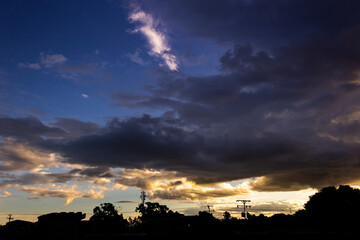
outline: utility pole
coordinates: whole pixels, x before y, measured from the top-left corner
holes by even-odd
[[[12,214],[8,214],[7,220],[8,218],[9,221],[7,222],[9,222],[15,218],[12,218]]]
[[[242,202],[243,206],[242,218],[243,216],[246,220],[248,217],[248,212],[246,210],[247,208],[251,208],[251,205],[247,205],[248,202],[251,202],[251,200],[236,200],[236,202]],[[237,205],[237,208],[240,208],[238,207],[242,205]]]
[[[146,198],[147,197],[145,192],[143,189],[141,192],[140,198],[142,202],[143,207],[144,206]]]

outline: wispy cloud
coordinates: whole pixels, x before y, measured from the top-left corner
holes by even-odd
[[[131,61],[140,65],[143,66],[147,64],[147,62],[140,56],[141,50],[137,49],[134,53],[131,53],[127,54],[127,55]]]
[[[67,61],[68,60],[64,55],[60,54],[47,54],[43,52],[41,52],[40,55],[40,61],[43,66],[50,68],[48,67],[53,67],[54,65],[63,63]]]
[[[132,5],[133,10],[129,13],[129,21],[133,23],[140,23],[133,32],[139,32],[143,34],[146,38],[150,46],[149,55],[161,58],[169,69],[173,71],[178,71],[178,64],[176,56],[171,53],[171,48],[168,42],[168,38],[164,31],[160,27],[159,22],[154,19],[151,14],[145,12],[138,6]]]
[[[7,191],[4,191],[1,195],[0,193],[0,197],[8,198],[11,197],[15,197],[13,194]]]
[[[53,184],[49,185],[44,184],[36,187],[29,186],[25,186],[19,187],[20,190],[32,194],[35,198],[39,196],[41,197],[48,198],[50,197],[65,198],[66,200],[65,206],[71,203],[74,199],[79,198],[84,198],[99,199],[104,197],[103,191],[102,190],[94,189],[85,190],[81,191],[77,189],[76,190],[76,186],[63,186],[65,185],[59,186]]]
[[[140,203],[137,201],[132,201],[124,200],[126,201],[122,200],[124,201],[119,200],[121,201],[117,201],[114,203],[121,203],[119,204],[130,203]]]
[[[41,69],[41,67],[39,63],[27,63],[29,62],[22,63],[22,62],[18,64],[18,67],[23,68],[27,68],[37,70]]]
[[[58,64],[60,64],[64,63],[68,60],[64,55],[60,54],[49,54],[42,52],[40,52],[40,54],[39,61],[34,63],[24,62],[20,62],[18,65],[19,68],[27,68],[35,70],[38,70],[44,67],[46,68],[50,68]]]
[[[86,98],[90,98],[89,97],[88,95],[83,93],[84,94],[81,94],[82,97],[86,99]]]

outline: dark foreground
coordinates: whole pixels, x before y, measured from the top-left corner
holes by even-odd
[[[94,208],[94,214],[89,221],[83,221],[86,215],[80,212],[74,213],[52,213],[44,215],[38,217],[38,222],[34,223],[25,221],[17,220],[8,223],[4,226],[0,226],[0,240],[15,239],[48,239],[52,240],[61,239],[183,239],[233,239],[256,240],[312,240],[325,239],[329,240],[336,239],[360,239],[360,190],[345,186],[340,186],[339,188],[331,187],[324,188],[314,195],[310,199],[305,205],[303,210],[297,211],[294,215],[278,214],[268,217],[261,214],[257,216],[249,214],[244,215],[247,219],[232,218],[229,212],[224,212],[223,219],[216,219],[210,211],[201,211],[195,216],[188,216],[169,210],[167,206],[150,202],[142,203],[135,209],[140,213],[139,217],[126,219],[116,211],[115,207],[110,203],[105,203]],[[334,209],[334,206],[341,206],[342,210]]]

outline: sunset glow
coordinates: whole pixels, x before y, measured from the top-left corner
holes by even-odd
[[[323,187],[345,185],[360,186],[360,83],[359,79],[360,1],[272,1],[195,1],[126,0],[120,1],[20,1],[0,2],[0,225],[5,223],[9,213],[17,219],[36,221],[38,215],[50,212],[85,212],[90,219],[94,207],[106,202],[113,203],[126,217],[139,215],[134,211],[140,202],[140,191],[146,191],[148,201],[158,202],[186,215],[195,215],[210,205],[216,217],[222,218],[224,211],[241,218],[238,199],[251,200],[251,214],[270,216],[275,213],[292,214],[301,209],[310,196]]]

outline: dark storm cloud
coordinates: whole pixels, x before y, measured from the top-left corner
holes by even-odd
[[[28,138],[33,138],[43,136],[58,136],[64,134],[63,130],[59,128],[46,126],[38,119],[34,117],[17,118],[13,118],[8,116],[2,116],[0,119],[0,135],[4,137]]]
[[[90,168],[86,168],[82,170],[78,169],[75,169],[70,172],[71,173],[77,173],[77,172],[81,175],[87,176],[90,177],[99,177],[110,178],[114,176],[110,171],[110,169],[105,167],[103,167],[99,166],[101,167]]]
[[[65,183],[71,180],[76,180],[76,178],[70,174],[66,173],[56,174],[46,174],[32,173],[28,173],[20,176],[16,176],[14,175],[11,180],[5,180],[0,183],[0,187],[2,187],[8,185],[13,185],[17,184],[24,185],[30,185],[48,183]]]
[[[176,171],[178,177],[185,177],[199,184],[206,184],[248,178],[265,176],[252,185],[254,189],[266,191],[279,190],[296,190],[308,187],[320,187],[328,185],[346,183],[359,180],[358,119],[359,105],[358,70],[360,66],[360,56],[357,42],[360,42],[360,30],[353,27],[330,39],[311,38],[303,42],[274,49],[272,52],[256,51],[251,44],[237,44],[219,59],[222,72],[216,75],[204,77],[186,77],[176,74],[164,72],[157,85],[147,88],[148,94],[143,96],[134,94],[120,93],[113,96],[119,106],[169,109],[164,115],[157,117],[146,115],[123,120],[113,119],[104,127],[71,119],[58,119],[53,125],[66,130],[68,134],[61,139],[48,139],[37,144],[50,152],[60,153],[69,163],[78,163],[93,167],[79,172],[85,176],[102,176],[107,173],[107,169],[114,167],[137,169],[147,168],[170,171]],[[126,178],[118,176],[116,181],[124,185],[145,187],[149,184],[142,178]],[[42,135],[51,129],[37,120],[38,130],[27,135]],[[168,196],[171,192],[158,192],[158,196]],[[12,136],[21,136],[13,130]]]
[[[252,185],[254,189],[263,191],[294,190],[353,182],[359,179],[359,127],[358,120],[360,116],[359,102],[360,36],[360,28],[356,25],[359,21],[346,25],[344,20],[339,26],[355,26],[332,32],[330,28],[325,27],[321,33],[332,34],[327,38],[312,36],[296,43],[273,47],[271,51],[256,50],[252,43],[236,44],[219,59],[221,72],[216,75],[201,77],[183,76],[179,74],[162,72],[158,84],[147,88],[148,94],[143,96],[119,93],[112,96],[121,107],[158,108],[169,111],[194,133],[202,137],[202,141],[188,144],[192,149],[190,165],[177,168],[163,168],[177,171],[198,183],[205,183],[253,177],[265,176]]]
[[[180,162],[189,162],[192,155],[197,155],[193,151],[193,147],[188,144],[201,145],[201,139],[196,134],[184,132],[178,127],[171,126],[178,120],[167,118],[151,118],[148,114],[140,118],[132,118],[126,121],[121,121],[114,119],[103,129],[101,134],[85,136],[69,142],[61,146],[56,145],[59,151],[64,152],[64,157],[68,157],[74,161],[95,166],[99,166],[99,161],[102,162],[100,166],[109,167],[148,168],[154,167],[159,168],[165,167],[167,161]]]
[[[261,176],[269,176],[268,180],[254,184],[254,188],[260,190],[271,190],[266,183],[271,182],[270,186],[278,190],[293,190],[311,186],[317,187],[336,182],[345,182],[358,178],[358,151],[356,147],[352,147],[313,135],[309,135],[306,139],[296,139],[297,136],[287,137],[275,134],[263,133],[262,137],[255,135],[231,139],[220,136],[208,137],[200,137],[193,131],[184,130],[177,126],[168,126],[169,122],[178,122],[166,119],[144,116],[140,118],[134,118],[121,122],[115,120],[108,125],[102,134],[83,137],[57,146],[59,152],[72,163],[79,163],[94,166],[119,167],[141,169],[146,168],[176,171],[178,177],[183,176],[200,184],[212,183]],[[124,178],[120,176],[116,182],[130,186],[147,186],[146,179],[138,178]],[[339,174],[339,169],[353,168],[344,175]],[[283,178],[273,178],[274,173],[280,174]],[[272,179],[281,180],[276,184]],[[334,178],[328,178],[331,174]]]
[[[330,113],[342,115],[356,110],[359,106],[350,104],[358,100],[359,83],[357,81],[360,64],[360,56],[357,43],[360,39],[360,28],[354,28],[344,32],[340,35],[328,40],[310,39],[302,43],[275,49],[270,53],[262,51],[255,51],[250,44],[240,44],[225,53],[220,59],[222,74],[205,77],[182,77],[167,73],[164,73],[157,86],[153,86],[150,90],[151,95],[141,96],[122,93],[113,95],[119,106],[128,107],[146,107],[170,109],[175,110],[183,120],[193,123],[204,125],[222,122],[232,122],[235,118],[237,123],[243,124],[250,121],[254,121],[268,125],[275,118],[279,119],[273,124],[285,121],[292,117],[297,121],[289,122],[298,125],[300,120],[309,127],[308,123],[316,118],[318,123],[323,119],[328,122]],[[329,108],[337,108],[336,112],[331,112]],[[316,111],[315,117],[310,115]]]
[[[50,139],[43,142],[42,148],[59,153],[71,163],[79,163],[94,167],[82,170],[77,168],[66,174],[53,174],[44,176],[37,174],[25,175],[7,183],[19,183],[23,182],[34,183],[40,180],[47,182],[65,182],[71,180],[88,179],[85,177],[104,177],[108,173],[108,167],[117,167],[141,169],[146,168],[171,171],[176,171],[178,178],[182,176],[201,184],[205,184],[259,176],[269,176],[263,182],[259,181],[253,187],[258,190],[294,190],[309,186],[316,187],[335,182],[341,183],[356,179],[359,167],[357,145],[352,147],[347,145],[309,134],[306,139],[297,139],[296,136],[290,137],[267,133],[249,135],[236,138],[219,135],[213,136],[198,133],[194,130],[189,130],[178,119],[167,116],[155,118],[145,115],[140,118],[133,118],[122,121],[115,119],[106,126],[96,135],[83,136],[76,139],[66,139],[54,141]],[[146,179],[138,178],[123,178],[120,173],[116,181],[124,185],[133,186],[147,186]],[[157,197],[166,196],[171,193],[157,192]],[[154,177],[160,178],[167,177],[160,174]],[[347,174],[341,174],[344,170]],[[142,180],[142,185],[138,182]]]
[[[60,118],[48,126],[36,119],[28,118],[23,119],[5,118],[0,119],[0,135],[15,138],[14,143],[22,137],[50,137],[27,143],[30,147],[60,154],[65,162],[86,165],[88,169],[75,169],[69,174],[87,177],[114,177],[116,183],[150,189],[151,182],[144,177],[128,177],[108,171],[112,168],[163,170],[172,173],[168,176],[153,176],[157,179],[163,177],[175,181],[182,176],[201,185],[241,179],[261,177],[252,184],[253,189],[263,191],[297,190],[309,187],[319,188],[323,186],[348,183],[360,180],[359,122],[360,112],[360,83],[359,79],[360,55],[359,1],[349,1],[341,4],[337,1],[275,1],[270,4],[266,1],[171,1],[159,1],[159,5],[152,3],[151,10],[163,13],[162,17],[169,20],[170,25],[186,26],[189,34],[221,41],[231,41],[235,45],[223,54],[219,61],[219,73],[207,76],[186,76],[182,73],[158,72],[159,80],[155,85],[145,87],[146,94],[120,92],[111,96],[118,106],[145,110],[161,110],[163,114],[156,117],[147,115],[120,120],[115,118],[103,126],[71,119]],[[10,169],[14,170],[25,159],[9,144],[0,146],[0,150],[11,160]],[[154,197],[165,198],[177,198],[184,193],[190,197],[193,192],[180,192],[174,187],[167,190],[153,191]],[[239,192],[218,190],[208,194],[212,196],[230,196]],[[266,43],[266,51],[259,48],[255,38]],[[28,170],[28,165],[21,167]]]
[[[68,118],[56,118],[56,121],[51,124],[52,125],[56,127],[60,128],[66,131],[68,135],[70,135],[73,137],[78,137],[84,135],[89,135],[94,134],[100,131],[100,126],[97,124],[90,122],[84,122],[76,119]]]
[[[162,19],[171,29],[180,29],[182,33],[186,33],[190,36],[195,36],[208,38],[218,41],[239,42],[248,41],[255,42],[267,45],[271,43],[283,43],[289,41],[296,41],[313,35],[327,37],[338,33],[342,30],[353,26],[360,22],[360,17],[358,13],[360,6],[358,1],[354,0],[346,1],[326,0],[304,1],[299,0],[289,1],[278,0],[272,1],[270,5],[267,0],[259,0],[255,1],[247,0],[241,0],[237,1],[229,0],[211,0],[207,1],[195,0],[175,0],[171,1],[140,1],[144,9],[151,12]]]

